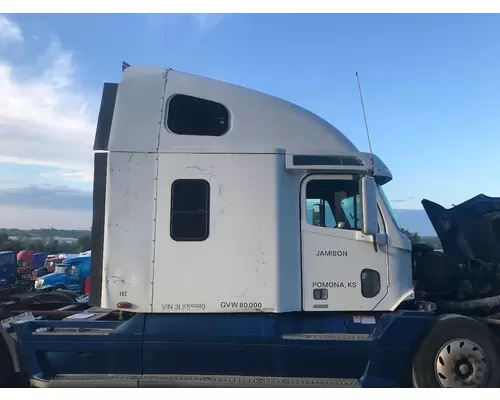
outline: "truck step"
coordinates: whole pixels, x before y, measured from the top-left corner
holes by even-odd
[[[250,376],[220,375],[144,375],[139,381],[139,387],[156,387],[175,386],[179,387],[192,386],[240,387],[360,387],[359,380],[353,379],[319,378],[291,377],[272,377]]]
[[[113,375],[99,374],[77,375],[58,375],[52,379],[46,380],[36,376],[31,381],[31,386],[40,388],[55,387],[188,387],[192,386],[203,387],[331,387],[347,387],[356,388],[361,387],[358,379],[282,377],[239,376],[229,375],[169,375],[165,374],[157,375]]]
[[[142,375],[116,374],[62,374],[50,379],[44,379],[39,376],[34,376],[30,381],[32,387],[44,388],[84,387],[113,387],[117,388],[122,387],[138,387],[138,382]]]

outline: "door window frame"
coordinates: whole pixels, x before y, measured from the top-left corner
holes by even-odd
[[[318,173],[305,175],[300,186],[300,217],[301,231],[308,231],[319,234],[329,234],[333,233],[336,236],[354,240],[365,236],[360,230],[336,228],[317,226],[308,223],[307,218],[307,184],[313,180],[355,180],[356,175],[352,174]],[[377,203],[379,226],[379,233],[386,233],[385,222],[380,208],[379,199],[379,193],[377,196]],[[361,186],[358,194],[361,196]]]

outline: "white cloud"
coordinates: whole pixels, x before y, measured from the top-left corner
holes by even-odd
[[[57,172],[43,173],[44,177],[55,177],[69,181],[91,182],[93,178],[93,154],[92,150],[98,107],[98,99],[77,88],[75,80],[75,65],[72,53],[62,48],[58,40],[54,38],[33,65],[15,66],[8,60],[0,60],[0,163],[10,163],[51,167],[59,168]],[[220,14],[187,14],[186,17],[196,24],[199,34],[204,35],[217,26],[225,16]],[[0,39],[22,42],[23,34],[19,26],[4,16],[0,15]],[[164,16],[147,15],[149,25],[158,25]],[[181,15],[168,15],[171,22]]]
[[[6,44],[23,42],[23,38],[21,28],[17,24],[10,20],[6,17],[0,14],[0,44]]]
[[[92,148],[95,130],[98,101],[77,87],[74,80],[75,66],[72,53],[61,48],[57,39],[53,39],[33,66],[15,66],[7,60],[0,60],[0,163],[26,164],[59,168],[55,174],[62,179],[92,182],[93,174],[93,155]]]

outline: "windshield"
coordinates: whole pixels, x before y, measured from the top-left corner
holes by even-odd
[[[402,230],[401,225],[400,225],[396,215],[388,199],[387,198],[385,193],[381,185],[377,185],[381,196],[385,205],[389,212],[394,222],[399,230]]]
[[[53,271],[57,274],[63,274],[67,273],[68,265],[59,264],[55,267],[55,271]]]

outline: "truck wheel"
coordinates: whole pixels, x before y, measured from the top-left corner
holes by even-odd
[[[34,289],[34,285],[33,281],[31,281],[25,284],[25,291],[28,292],[32,292]]]
[[[13,366],[10,354],[7,346],[5,342],[0,335],[0,387],[6,387],[10,382],[13,376]]]
[[[464,388],[497,387],[500,380],[500,360],[498,355],[499,345],[497,338],[486,326],[479,322],[470,318],[456,316],[438,320],[422,342],[413,360],[412,367],[412,376],[413,386],[419,388]]]

